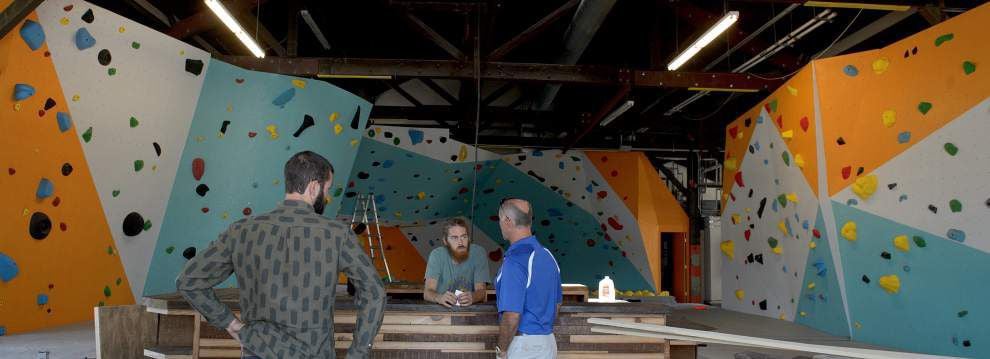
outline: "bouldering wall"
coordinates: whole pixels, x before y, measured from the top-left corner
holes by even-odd
[[[990,132],[990,77],[983,67],[990,59],[990,49],[985,44],[985,25],[990,19],[990,5],[984,5],[881,49],[815,61],[801,72],[812,72],[814,111],[812,126],[817,122],[817,189],[817,215],[814,220],[813,247],[809,247],[795,321],[832,333],[848,335],[857,340],[911,351],[967,357],[990,356],[990,331],[985,324],[990,318],[982,299],[990,295],[990,290],[979,284],[990,270],[990,232],[983,223],[990,212],[990,160],[984,134]],[[724,185],[732,190],[722,219],[729,222],[741,203],[743,208],[754,205],[735,176],[726,176]],[[747,187],[753,175],[751,153],[740,153],[739,139],[727,136],[727,149],[734,148],[733,155],[742,155],[741,173]],[[750,296],[750,287],[727,279],[746,274],[742,268],[724,270],[724,291]],[[724,222],[723,239],[736,244],[736,259],[724,254],[724,267],[739,261],[738,244],[747,240]],[[795,283],[772,278],[766,285],[781,292]],[[738,303],[734,309],[761,314]],[[780,181],[793,180],[799,176],[792,172]],[[754,134],[747,144],[752,147],[758,140]],[[742,117],[728,128],[742,124]],[[726,169],[732,159],[727,152]]]

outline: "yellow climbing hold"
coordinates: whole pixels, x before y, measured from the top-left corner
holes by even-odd
[[[789,140],[793,138],[794,136],[794,131],[792,130],[788,130],[781,133],[781,137],[786,140]]]
[[[466,145],[462,144],[460,148],[458,156],[458,160],[459,162],[463,161],[467,159],[467,149]]]
[[[291,80],[291,81],[293,85],[294,86],[301,89],[305,89],[306,85],[306,83],[304,80],[296,79]]]
[[[789,201],[794,203],[798,203],[799,202],[798,197],[796,193],[788,193],[790,194],[786,194],[786,199]]]
[[[888,68],[890,63],[888,59],[884,58],[882,58],[875,60],[872,64],[872,68],[875,73],[879,75],[887,71]]]
[[[789,85],[787,86],[786,87],[788,92],[793,96],[797,96],[799,90]]]
[[[232,105],[228,104],[226,108],[227,113],[228,112],[232,112]]]
[[[75,95],[73,95],[72,100],[74,102],[78,102],[80,98],[81,97],[77,94]]]
[[[273,185],[277,185],[280,184],[280,180],[278,179],[274,179],[273,181]]]
[[[883,125],[887,128],[892,127],[896,122],[896,111],[889,109],[884,111],[883,111],[881,116]]]
[[[884,289],[887,293],[891,294],[895,294],[899,292],[900,284],[899,277],[893,274],[892,275],[880,276],[879,283],[880,287]]]
[[[782,320],[786,320],[786,318],[785,314],[781,313],[779,316],[779,319]]]
[[[775,246],[777,247],[772,248],[772,252],[778,255],[781,255],[782,253],[782,245]]]
[[[799,313],[801,317],[806,317],[807,315],[807,313],[803,311],[802,311]]]
[[[359,140],[357,139],[353,139],[350,141],[350,145],[353,147],[357,146],[359,142]]]
[[[745,291],[741,289],[739,289],[735,291],[735,296],[740,300],[744,299],[745,295]]]
[[[739,224],[741,220],[740,214],[734,213],[731,215],[732,223],[735,224]]]
[[[809,284],[807,286],[808,289],[814,289],[816,286],[817,285],[813,282],[809,282]]]
[[[335,135],[338,135],[343,131],[343,127],[339,124],[335,124],[334,127],[334,131]]]
[[[905,235],[900,235],[895,237],[893,241],[895,248],[904,252],[908,252],[910,249],[908,237]]]
[[[721,250],[723,254],[729,258],[729,260],[733,260],[734,258],[734,242],[731,240],[725,240],[727,241],[722,241],[720,244],[720,250]]]
[[[753,210],[752,209],[748,207],[743,210],[747,213],[749,213]]]
[[[376,133],[376,134],[380,134],[382,131],[383,130],[379,127],[375,127],[375,129],[374,129]]]
[[[229,213],[225,211],[221,215],[222,219],[226,220],[227,219],[229,218]]]
[[[22,212],[23,217],[24,216],[27,216],[30,212],[27,208],[24,208]]]
[[[861,329],[862,327],[862,325],[857,321],[858,322],[854,322],[854,327],[857,329]]]
[[[332,123],[336,121],[339,116],[339,114],[338,112],[334,112],[329,115],[329,121]]]
[[[736,158],[730,157],[724,161],[724,165],[725,169],[730,171],[734,171],[738,169],[738,163]]]
[[[790,235],[789,234],[786,224],[784,220],[780,220],[782,221],[779,221],[778,226],[779,230],[786,236]]]
[[[842,226],[841,230],[841,234],[846,240],[853,241],[857,240],[857,227],[856,223],[852,221],[848,221]]]
[[[818,246],[817,245],[816,242],[812,241],[809,241],[809,248],[814,249]]]
[[[279,135],[277,131],[277,126],[273,124],[269,124],[271,125],[266,126],[266,129],[269,133],[271,139],[274,140],[279,138]]]
[[[21,104],[19,103],[15,103],[13,107],[15,111],[20,111],[21,107]]]
[[[878,180],[876,175],[872,174],[867,176],[861,177],[856,179],[852,186],[852,191],[859,197],[863,200],[869,199],[875,192],[877,188]]]
[[[394,212],[394,216],[397,217],[401,218],[402,216],[402,212],[396,211],[398,212]]]
[[[61,25],[65,26],[69,25],[70,21],[68,18],[65,17],[61,18],[60,21],[59,21]]]
[[[417,198],[420,200],[424,200],[426,197],[426,193],[421,191],[417,194]]]
[[[126,30],[124,26],[120,26],[118,29],[119,34],[120,33],[124,33]]]
[[[197,143],[201,143],[205,141],[205,137],[203,136],[196,136],[195,141],[196,139]]]
[[[801,154],[795,154],[794,159],[794,161],[795,165],[799,168],[804,168],[806,163]]]

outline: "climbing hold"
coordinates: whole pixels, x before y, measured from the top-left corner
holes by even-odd
[[[63,176],[68,176],[72,173],[73,169],[73,166],[69,163],[64,163],[62,167],[61,168],[61,172]]]
[[[919,111],[920,112],[924,115],[928,113],[932,108],[933,106],[930,102],[923,102],[925,101],[919,103],[917,107]]]
[[[887,293],[891,294],[895,294],[899,292],[900,286],[899,276],[892,274],[891,275],[881,276],[879,282],[880,287],[884,289]]]
[[[958,148],[952,143],[948,142],[944,144],[944,150],[951,156],[955,156],[958,152]]]
[[[936,47],[940,46],[944,43],[948,41],[953,40],[955,34],[951,33],[947,33],[940,36],[935,39],[934,43]]]
[[[462,162],[466,160],[468,155],[467,149],[466,145],[462,144],[460,147],[458,154],[458,162]]]
[[[962,318],[968,315],[968,311],[966,310],[962,310],[957,313],[957,317]]]
[[[855,222],[851,221],[847,221],[841,228],[841,234],[846,240],[853,241],[857,240],[857,226]]]
[[[883,111],[882,116],[882,122],[885,127],[889,128],[893,126],[896,122],[896,112],[893,110],[888,110],[890,109]]]
[[[9,282],[17,276],[19,271],[18,267],[16,263],[12,258],[1,252],[0,253],[0,279],[4,282]]]
[[[26,84],[19,83],[14,85],[14,100],[20,101],[29,98],[35,94],[35,90],[33,86]]]
[[[727,257],[728,257],[730,261],[734,259],[734,245],[733,241],[729,240],[725,240],[727,241],[722,241],[720,244],[720,249],[723,254]]]
[[[49,299],[47,295],[45,294],[38,294],[36,300],[36,304],[40,306],[43,305],[47,304]]]
[[[304,80],[298,79],[292,79],[291,82],[294,87],[301,89],[305,89],[306,85],[306,83]]]
[[[789,233],[788,228],[784,220],[782,220],[778,222],[778,228],[785,236],[789,236]]]
[[[129,119],[129,125],[131,128],[135,128],[138,127],[139,123],[139,122],[135,117],[131,116]]]
[[[808,289],[814,289],[816,286],[817,285],[813,282],[809,282],[807,286]]]
[[[786,88],[789,93],[793,96],[797,96],[799,90],[789,85],[787,85]]]
[[[926,247],[928,245],[927,244],[923,237],[919,236],[913,236],[913,241],[917,247],[922,248]]]
[[[744,299],[745,295],[745,291],[741,289],[737,289],[735,292],[735,296],[740,300]]]
[[[195,158],[192,162],[192,173],[195,180],[199,181],[202,177],[205,171],[205,161],[201,158]]]
[[[94,20],[94,15],[92,9],[88,9],[82,16],[81,19],[87,23],[92,23]]]
[[[202,197],[204,197],[210,189],[209,188],[206,184],[199,184],[196,188],[195,190],[198,195]]]
[[[860,177],[856,179],[851,188],[854,193],[861,199],[865,201],[871,197],[875,193],[877,188],[878,182],[877,176],[875,174],[871,174],[871,175]]]
[[[781,155],[783,161],[788,167],[790,164],[790,157],[788,152],[787,151],[783,151]]]
[[[870,282],[870,278],[868,276],[864,275],[861,278],[861,280],[865,283],[869,284]]]
[[[45,34],[41,25],[32,20],[25,20],[19,31],[20,36],[30,49],[34,51],[41,47],[45,40]]]
[[[741,220],[741,218],[739,214],[733,213],[731,216],[732,223],[735,224],[739,224]]]
[[[911,132],[909,131],[905,131],[898,134],[897,140],[899,144],[903,144],[909,142],[911,137]]]
[[[141,45],[137,42],[132,42],[131,47],[134,49],[139,49]]]
[[[953,200],[950,200],[950,209],[953,213],[957,213],[962,211],[962,204],[959,200],[955,199],[951,199]]]
[[[888,68],[890,64],[889,60],[886,58],[881,58],[876,60],[872,63],[872,64],[873,71],[877,74],[882,74],[887,71]]]
[[[271,125],[266,126],[266,129],[269,133],[271,139],[274,140],[279,138],[279,135],[277,131],[277,126],[273,124],[269,124]]]
[[[89,48],[95,45],[96,41],[88,31],[86,28],[79,28],[75,34],[75,44],[78,50],[84,50]]]
[[[162,151],[161,147],[157,142],[153,142],[153,147],[156,153],[156,156],[160,157],[162,153]]]
[[[906,252],[907,252],[911,249],[910,248],[907,235],[897,235],[893,240],[894,246],[899,250]]]
[[[736,158],[730,157],[731,158],[727,158],[724,162],[724,165],[725,169],[730,171],[734,171],[738,169],[738,163]]]
[[[884,259],[889,260],[893,257],[892,256],[889,252],[885,251],[883,251],[880,256]]]
[[[796,193],[788,193],[790,194],[786,194],[786,199],[791,202],[796,203],[800,202]]]
[[[117,72],[116,68],[109,68],[108,71],[107,70],[109,76],[114,76]]]
[[[773,237],[769,237],[767,241],[768,241],[768,245],[772,248],[777,248],[779,243],[777,239]]]
[[[36,192],[36,197],[39,199],[43,199],[48,197],[52,195],[54,191],[54,184],[50,180],[46,178],[42,178],[39,182]]]
[[[306,114],[302,123],[295,133],[292,136],[297,138],[307,129],[315,125],[315,122],[312,116]]]
[[[854,77],[858,75],[858,69],[854,66],[850,64],[851,65],[846,65],[843,69],[844,74],[848,75],[846,76]]]
[[[737,186],[741,187],[745,187],[743,180],[742,173],[743,172],[736,172],[734,175],[734,180]]]
[[[964,61],[962,65],[964,73],[967,75],[969,75],[976,71],[976,64],[970,61]]]
[[[135,212],[131,212],[126,216],[122,223],[122,229],[124,234],[130,237],[136,236],[141,233],[144,229],[145,221],[143,217],[139,213]]]
[[[781,132],[781,137],[786,140],[788,140],[793,139],[794,135],[794,131],[792,130],[789,130]]]
[[[189,73],[193,74],[197,76],[201,74],[205,63],[201,60],[195,59],[185,59],[185,71]]]
[[[284,108],[284,106],[294,98],[295,92],[295,88],[289,88],[276,97],[273,101],[272,104],[280,108]]]
[[[938,208],[935,206],[930,204],[928,207],[928,208],[933,214],[937,214]]]
[[[142,229],[145,231],[147,231],[151,229],[152,227],[152,223],[150,220],[146,220],[143,225]]]
[[[333,130],[334,128],[334,134],[337,135],[338,135],[343,131],[343,127],[339,124],[335,124]]]
[[[350,123],[350,127],[355,130],[358,129],[360,124],[361,108],[359,105],[356,109],[354,114]],[[445,138],[441,138],[441,142],[445,142]]]
[[[60,132],[65,132],[71,129],[72,124],[69,114],[62,112],[57,112],[56,115],[57,122]]]
[[[846,166],[841,169],[841,174],[843,178],[843,179],[847,179],[850,177],[851,173],[851,166]]]
[[[824,262],[820,261],[813,263],[813,265],[816,269],[816,272],[819,277],[823,277],[825,276],[827,272],[827,268]]]
[[[112,59],[111,52],[107,49],[102,49],[98,54],[97,58],[100,65],[106,66],[110,64]]]
[[[966,237],[966,233],[961,230],[960,230],[952,228],[947,231],[947,237],[958,242],[964,242]]]
[[[134,168],[135,172],[138,172],[142,170],[144,166],[144,161],[142,160],[135,160],[134,163]]]
[[[815,249],[817,246],[816,242],[812,241],[809,241],[809,248],[811,249]]]
[[[802,169],[804,168],[806,163],[801,154],[795,154],[794,157],[794,162],[797,167]]]
[[[48,215],[42,212],[36,212],[31,215],[29,222],[29,233],[31,237],[37,240],[45,239],[51,231],[52,227],[52,223]]]
[[[120,193],[120,191],[118,190],[114,190],[112,191],[112,195],[115,199]]]
[[[767,310],[767,300],[761,300],[763,301],[759,302],[759,306],[761,310]]]

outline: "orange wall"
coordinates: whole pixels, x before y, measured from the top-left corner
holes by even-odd
[[[382,240],[385,247],[385,256],[388,261],[393,280],[399,280],[420,283],[424,281],[425,276],[426,262],[416,249],[405,236],[400,228],[396,227],[382,227]],[[374,264],[383,278],[386,272],[383,263],[380,259],[376,258]],[[359,240],[363,248],[367,251],[367,236],[361,236]],[[376,241],[375,246],[379,244]]]
[[[0,251],[16,261],[20,273],[9,282],[0,282],[0,323],[9,334],[92,319],[93,307],[102,304],[111,305],[130,304],[134,301],[85,160],[76,128],[60,133],[56,120],[56,112],[69,112],[50,57],[45,56],[47,45],[32,52],[18,34],[19,24],[9,35],[0,40],[0,88],[3,92],[0,101],[0,187],[4,189],[0,209],[6,215],[0,216]],[[42,212],[50,217],[53,227],[47,237],[41,240],[33,239],[29,233],[29,222],[34,212]],[[37,92],[29,98],[16,103],[11,93],[18,82],[33,85]],[[42,177],[54,182],[54,195],[42,200],[37,199],[35,194]],[[48,97],[57,103],[54,107],[41,113]],[[73,170],[67,177],[62,174],[63,163],[71,164]],[[38,295],[48,295],[48,304],[37,305]],[[32,13],[28,18],[37,21],[37,16]]]

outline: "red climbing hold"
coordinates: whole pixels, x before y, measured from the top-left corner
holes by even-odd
[[[602,156],[601,159],[602,162],[607,162],[608,160],[607,156]]]
[[[623,225],[622,225],[613,217],[611,217],[607,219],[608,223],[613,229],[618,231],[623,229]]]
[[[67,226],[64,222],[60,222],[59,226],[60,230],[64,232],[65,231],[67,230]]]
[[[732,201],[734,202],[736,199],[733,193],[728,194],[730,195],[731,202]]]
[[[817,229],[813,229],[812,233],[815,238],[821,238],[821,235],[819,230]]]
[[[209,212],[209,208],[208,207],[205,207],[201,208],[201,210],[203,213],[207,213]]]
[[[847,167],[843,167],[841,171],[843,179],[847,179],[850,177],[851,173],[851,166],[845,166]]]
[[[38,115],[39,117],[43,117],[45,115],[45,111],[43,109],[38,111]]]
[[[597,196],[599,199],[603,199],[607,197],[608,194],[607,191],[599,191],[598,193],[597,191]]]
[[[243,215],[246,216],[250,216],[252,213],[252,209],[249,207],[245,207],[242,211]]]
[[[60,197],[58,197],[56,196],[52,202],[53,207],[58,207],[61,202]]]
[[[205,161],[201,158],[195,158],[192,162],[192,173],[195,179],[195,180],[199,181],[202,177],[205,171]]]
[[[800,121],[800,125],[803,131],[806,133],[810,125],[809,120],[807,116],[803,116]]]
[[[783,128],[782,119],[782,115],[779,115],[776,120],[778,127]]]
[[[497,215],[493,215],[489,217],[490,220],[494,222],[498,222],[499,219]]]
[[[605,233],[604,236],[605,240],[608,241],[612,241],[612,240],[609,234],[607,233]]]
[[[10,175],[14,175],[16,172],[17,171],[13,168],[8,168],[8,174]]]
[[[592,247],[594,247],[596,243],[593,239],[588,239],[586,242],[587,246]]]
[[[626,257],[627,255],[625,251],[622,251],[621,253],[623,257]]]
[[[745,239],[747,241],[749,241],[751,236],[751,230],[747,229],[744,233]]]
[[[490,261],[495,262],[501,261],[503,257],[503,253],[501,248],[497,248],[497,249],[488,253],[488,257]]]
[[[459,191],[458,193],[461,194],[467,193],[469,190],[468,188],[464,187],[462,187]]]
[[[734,126],[730,128],[729,131],[730,138],[734,139],[737,137],[738,131],[738,126]]]
[[[483,165],[481,164],[476,164],[475,169],[475,171],[480,171],[483,167]]]
[[[736,172],[734,176],[735,183],[740,187],[745,187],[741,171],[740,172]]]
[[[616,170],[612,170],[610,174],[613,177],[617,177],[618,175],[618,171]]]
[[[355,186],[355,182],[354,181],[350,181],[348,184],[348,188],[353,188]]]
[[[256,132],[250,131],[252,132],[248,132],[248,137],[250,138],[254,138],[257,134]]]

